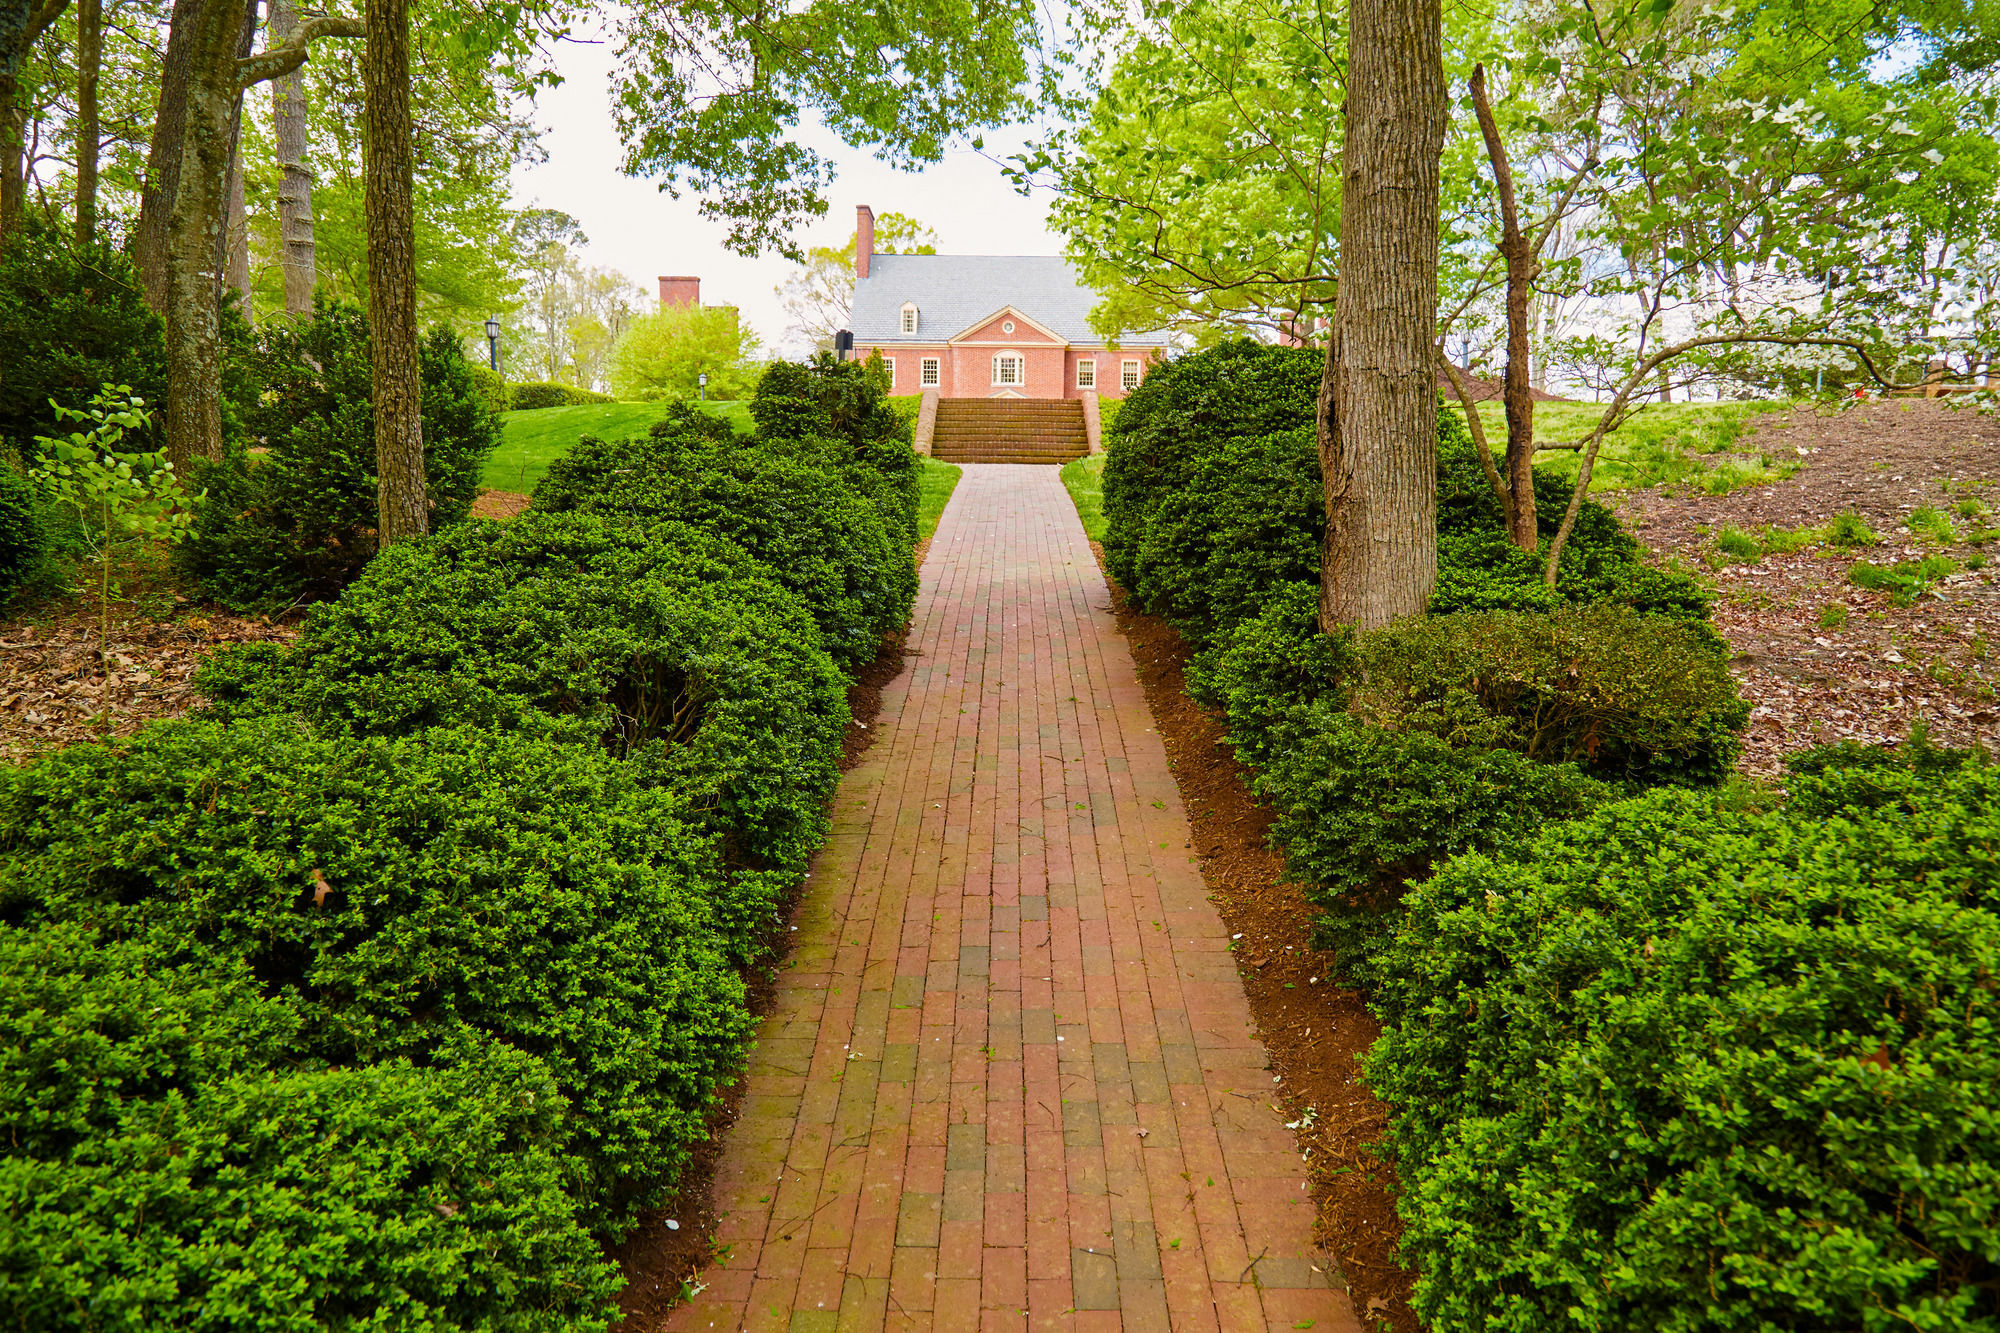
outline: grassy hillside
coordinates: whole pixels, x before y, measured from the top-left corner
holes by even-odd
[[[1797,469],[1797,457],[1764,457],[1751,437],[1761,417],[1810,410],[1780,401],[1648,404],[1606,439],[1593,475],[1593,491],[1683,484],[1710,494],[1721,494],[1741,486],[1781,479]],[[1535,435],[1538,442],[1570,442],[1586,436],[1602,414],[1602,404],[1560,402],[1535,405]],[[1505,445],[1504,409],[1497,401],[1480,404],[1481,417],[1496,455]],[[1540,452],[1536,467],[1574,477],[1581,457],[1573,452]]]
[[[502,441],[487,463],[480,482],[485,488],[529,494],[552,462],[584,435],[611,438],[640,434],[666,414],[669,402],[621,402],[509,412],[502,416]],[[749,433],[753,426],[744,402],[708,402],[698,406],[730,422],[739,433]]]

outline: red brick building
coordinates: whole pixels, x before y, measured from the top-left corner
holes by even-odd
[[[1089,315],[1100,296],[1080,283],[1067,261],[1055,256],[969,256],[874,254],[872,209],[864,205],[857,210],[856,283],[851,319],[855,357],[864,358],[877,351],[891,368],[895,395],[935,390],[940,398],[1079,398],[1092,393],[1117,400],[1135,387],[1167,348],[1164,334],[1140,334],[1110,342],[1090,328]]]

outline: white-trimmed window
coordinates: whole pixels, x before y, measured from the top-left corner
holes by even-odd
[[[915,304],[906,302],[901,308],[900,319],[900,329],[903,334],[907,335],[916,333],[918,329],[918,309]]]
[[[1096,385],[1096,361],[1092,359],[1082,359],[1076,363],[1076,387],[1080,389],[1094,389]]]
[[[1141,379],[1142,362],[1137,359],[1127,359],[1122,362],[1121,375],[1121,384],[1123,391],[1129,393],[1138,387]]]
[[[993,359],[993,384],[997,386],[1019,386],[1025,383],[1025,358],[1017,353],[998,353]]]
[[[893,391],[896,385],[897,377],[897,358],[885,356],[884,361],[888,372],[890,389]]]
[[[920,387],[938,387],[940,383],[940,359],[936,357],[923,357],[920,362]]]

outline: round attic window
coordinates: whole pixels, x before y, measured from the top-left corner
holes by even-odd
[[[1015,323],[1011,320],[1007,320],[1002,323],[1002,329],[1003,333],[1010,334],[1015,331]]]

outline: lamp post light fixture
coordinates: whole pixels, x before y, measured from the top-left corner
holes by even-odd
[[[497,347],[501,326],[496,318],[490,317],[484,322],[484,330],[489,342],[490,366],[495,373],[499,372],[500,366]]]
[[[706,372],[700,372],[698,376],[699,397],[705,401],[708,376]]]

